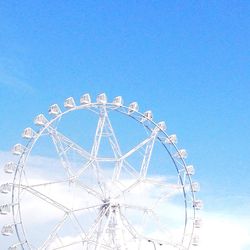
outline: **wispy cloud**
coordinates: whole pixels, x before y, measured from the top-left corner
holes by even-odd
[[[236,218],[230,215],[225,215],[218,213],[213,213],[205,212],[203,218],[203,225],[201,230],[200,241],[200,245],[199,250],[219,250],[223,249],[232,250],[243,250],[250,249],[250,217],[240,217]]]
[[[0,87],[5,88],[11,88],[11,90],[15,92],[19,92],[21,91],[26,93],[30,93],[34,92],[34,87],[29,84],[27,80],[27,76],[25,76],[25,72],[26,72],[24,65],[23,67],[24,61],[22,64],[19,60],[11,58],[8,59],[3,57],[1,58],[0,59]]]

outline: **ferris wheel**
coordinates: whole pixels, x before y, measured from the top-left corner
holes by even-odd
[[[9,250],[27,249],[32,250],[72,249],[77,250],[153,250],[157,249],[187,250],[194,246],[198,245],[198,237],[196,233],[201,224],[201,220],[196,213],[203,207],[202,201],[196,198],[196,194],[199,190],[199,184],[191,179],[194,174],[194,166],[186,164],[185,159],[187,155],[186,150],[177,148],[177,136],[173,134],[168,134],[165,122],[154,122],[152,111],[140,112],[136,101],[125,107],[121,96],[116,97],[112,102],[107,101],[107,96],[103,93],[98,95],[96,101],[91,101],[90,94],[83,94],[78,105],[71,96],[65,100],[63,111],[56,103],[49,108],[50,120],[40,113],[33,121],[40,129],[25,128],[22,136],[27,142],[14,145],[12,153],[17,156],[17,160],[5,163],[4,170],[6,174],[13,174],[13,181],[0,185],[0,192],[4,194],[11,193],[11,201],[6,204],[0,204],[0,215],[12,215],[12,222],[3,225],[1,232],[3,236],[16,237],[17,242],[10,245]]]

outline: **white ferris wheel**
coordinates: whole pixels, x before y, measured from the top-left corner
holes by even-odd
[[[197,210],[202,209],[202,201],[196,198],[196,193],[199,189],[199,184],[190,180],[194,173],[194,166],[186,164],[185,159],[187,155],[186,150],[177,148],[177,138],[175,134],[168,134],[165,122],[154,122],[152,112],[148,111],[141,113],[136,101],[125,107],[120,96],[109,102],[104,93],[97,96],[97,100],[92,102],[89,94],[85,94],[81,97],[79,106],[71,96],[65,100],[63,111],[56,103],[49,108],[50,120],[42,114],[38,115],[33,122],[40,128],[38,130],[27,127],[22,134],[27,143],[15,144],[12,151],[18,160],[5,163],[4,170],[6,174],[13,174],[13,181],[0,185],[1,194],[11,193],[11,202],[4,204],[0,204],[0,214],[5,215],[9,214],[12,218],[10,223],[3,225],[1,232],[3,236],[17,237],[8,250],[26,249],[31,250],[59,249],[88,250],[187,250],[198,244],[198,237],[196,233],[201,224],[201,220],[197,215]]]

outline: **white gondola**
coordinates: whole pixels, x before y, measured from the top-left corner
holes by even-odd
[[[3,215],[8,215],[6,214],[10,213],[10,205],[8,204],[3,204],[5,205],[1,205],[0,208],[0,214]]]
[[[30,139],[34,137],[36,133],[32,128],[28,127],[29,128],[25,128],[22,134],[22,137],[26,139]]]
[[[73,98],[74,97],[71,97],[67,98],[64,102],[64,107],[67,108],[73,108],[77,105],[75,105],[75,102]]]
[[[186,167],[186,171],[187,175],[194,175],[195,174],[195,170],[193,165],[189,165]]]
[[[192,185],[192,191],[195,192],[199,192],[200,190],[200,186],[198,182],[193,182]]]
[[[18,245],[13,245],[9,247],[8,250],[17,250],[18,249]]]
[[[202,222],[201,218],[196,218],[194,221],[194,227],[197,228],[201,228],[202,224]]]
[[[34,118],[34,123],[39,126],[45,126],[48,122],[47,118],[42,114],[38,114],[40,115],[36,116],[35,120]]]
[[[2,228],[1,232],[3,236],[11,236],[14,232],[13,226],[11,225],[4,225]]]
[[[198,246],[199,244],[199,239],[198,235],[196,235],[193,237],[192,244],[194,246]]]
[[[23,243],[18,243],[13,245],[8,248],[8,250],[14,250],[23,249],[25,248],[20,246],[24,245],[25,242],[21,242]]]
[[[12,149],[12,153],[15,155],[19,155],[23,154],[23,153],[25,150],[25,146],[24,146],[21,144],[15,144]]]
[[[16,164],[13,162],[9,162],[5,164],[4,168],[4,172],[8,174],[13,174],[11,173],[15,172],[16,168]]]
[[[163,121],[162,121],[157,124],[159,129],[163,131],[165,131],[167,128],[166,123]]]
[[[115,106],[119,107],[123,105],[123,100],[121,96],[118,96],[114,98],[113,103]]]
[[[23,249],[25,248],[21,247],[25,242],[20,242],[18,243],[17,243],[13,245],[12,245],[7,249],[10,250],[17,250],[22,248]]]
[[[129,105],[128,109],[128,113],[130,114],[134,112],[137,112],[139,110],[139,106],[137,102],[133,102]]]
[[[103,94],[99,94],[97,97],[97,103],[100,104],[106,104],[107,102],[107,97],[105,93],[101,93]]]
[[[200,200],[195,200],[193,203],[194,208],[198,210],[202,209],[203,207],[203,202]]]
[[[50,106],[49,111],[48,109],[49,114],[57,116],[57,115],[61,114],[61,110],[59,106],[57,105],[59,104],[54,104]]]
[[[173,143],[174,144],[178,143],[177,142],[177,135],[175,134],[171,134],[173,135],[169,135],[167,139],[166,137],[166,143],[171,144]]]
[[[185,149],[181,149],[177,151],[174,155],[175,157],[181,159],[182,158],[183,159],[187,158],[187,151]]]
[[[80,103],[83,104],[90,104],[91,102],[91,98],[89,94],[87,93],[83,95],[82,96],[80,99]]]
[[[8,183],[4,183],[6,184],[2,184],[0,187],[0,193],[6,194],[10,192],[11,192],[11,185]]]
[[[143,117],[144,115],[144,118],[148,120],[152,120],[153,119],[153,115],[152,111],[149,110],[149,111],[144,112]]]

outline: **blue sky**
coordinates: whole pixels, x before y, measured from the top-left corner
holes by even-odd
[[[249,131],[250,117],[250,16],[250,4],[246,1],[23,1],[0,1],[0,107],[0,152],[9,151],[13,144],[19,141],[21,131],[26,127],[32,125],[33,118],[39,113],[47,111],[48,106],[54,103],[62,104],[66,97],[72,96],[78,99],[83,93],[88,92],[94,97],[101,92],[106,92],[108,97],[112,98],[122,94],[126,103],[137,100],[142,110],[152,109],[156,120],[165,120],[170,131],[177,133],[180,145],[189,151],[189,159],[196,167],[196,179],[201,183],[202,191],[200,195],[204,201],[206,211],[213,213],[223,213],[236,218],[240,215],[249,218],[250,201],[250,166],[249,147],[250,135]]]

